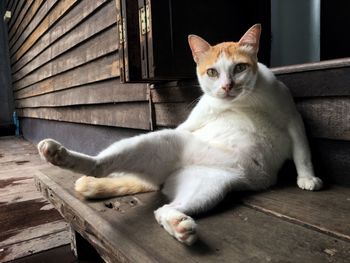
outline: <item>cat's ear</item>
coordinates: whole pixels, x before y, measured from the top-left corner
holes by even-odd
[[[191,49],[194,61],[197,63],[198,63],[199,59],[203,54],[209,50],[211,46],[210,45],[209,43],[200,37],[195,35],[189,35],[188,38],[189,45]]]
[[[239,43],[240,46],[248,47],[253,53],[257,54],[259,49],[259,43],[261,31],[261,24],[256,24],[250,28],[243,36],[238,43]]]

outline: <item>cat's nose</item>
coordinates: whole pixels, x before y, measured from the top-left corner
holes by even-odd
[[[229,83],[224,85],[223,84],[222,89],[225,90],[226,94],[227,93],[233,88],[233,83]]]

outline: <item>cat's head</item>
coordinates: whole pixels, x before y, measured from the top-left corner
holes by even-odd
[[[261,30],[261,24],[256,24],[249,29],[238,42],[225,42],[212,46],[203,39],[195,35],[190,35],[188,39],[194,60],[197,65],[197,74],[201,87],[205,93],[213,97],[226,100],[231,101],[250,93],[254,88],[257,76],[257,55],[259,47],[259,42]]]

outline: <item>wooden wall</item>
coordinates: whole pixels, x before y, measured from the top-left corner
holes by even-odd
[[[117,17],[116,5],[114,0],[18,0],[8,0],[7,9],[12,11],[12,17],[8,24],[10,55],[15,102],[18,114],[23,118],[36,118],[50,120],[139,129],[148,130],[150,127],[147,90],[147,84],[120,84],[119,77],[120,73],[118,52],[119,44],[116,21]]]

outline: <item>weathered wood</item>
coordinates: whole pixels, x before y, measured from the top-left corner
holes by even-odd
[[[8,25],[8,28],[10,31],[13,25],[19,18],[19,12],[21,12],[25,7],[23,9],[23,5],[28,1],[23,0],[19,0],[15,2],[17,2],[17,5],[14,11],[12,12],[11,17],[12,17]],[[28,2],[30,2],[29,0]]]
[[[61,90],[81,85],[117,77],[119,76],[119,62],[117,53],[113,53],[113,54],[105,56],[101,58],[94,60],[93,63],[89,63],[81,66],[44,80],[36,83],[21,90],[17,91],[14,95],[16,99],[19,99],[38,95],[54,91]]]
[[[108,80],[81,86],[70,89],[55,92],[19,100],[16,101],[16,108],[37,107],[51,107],[64,106],[90,104],[113,103],[139,101],[147,101],[147,84],[121,84],[118,78]]]
[[[62,220],[58,220],[60,221],[54,221],[36,226],[26,228],[20,231],[13,236],[8,237],[6,240],[1,241],[0,245],[1,247],[8,246],[18,243],[36,238],[40,238],[40,237],[61,232],[65,232],[68,237],[68,224]]]
[[[178,262],[179,257],[184,262],[259,262],[263,259],[273,262],[289,261],[294,262],[322,262],[331,259],[338,262],[346,262],[350,254],[350,243],[345,241],[275,217],[237,204],[233,199],[226,200],[224,204],[210,214],[198,219],[199,227],[199,242],[189,249],[175,241],[163,230],[159,227],[154,219],[153,210],[164,202],[163,197],[158,193],[139,194],[134,196],[115,198],[108,200],[108,206],[105,205],[106,201],[81,201],[74,195],[73,183],[80,175],[57,169],[52,168],[37,174],[39,189],[61,212],[69,223],[100,252],[102,257],[108,262]],[[329,251],[333,252],[332,256],[328,255]],[[301,195],[307,192],[301,191]]]
[[[297,107],[301,114],[308,129],[308,131],[313,137],[340,140],[350,140],[350,97],[338,97],[334,98],[314,98],[299,100],[297,102]]]
[[[14,37],[12,38],[12,42],[9,42],[11,58],[15,53],[40,23],[44,18],[49,10],[50,10],[54,7],[57,2],[57,0],[52,0],[44,1],[40,0],[38,1],[34,1],[35,5],[33,4],[28,13],[23,24],[23,28],[20,28],[18,32],[21,32],[19,33],[16,32]],[[13,64],[12,62],[11,60],[11,64]]]
[[[287,220],[300,225],[306,225],[309,227],[344,240],[350,241],[350,223],[349,219],[350,211],[349,201],[350,193],[350,188],[338,186],[332,186],[322,191],[316,192],[303,191],[295,186],[291,186],[283,188],[277,186],[271,190],[257,194],[247,196],[243,202],[248,206],[258,210]]]
[[[13,80],[16,81],[22,78],[29,73],[45,63],[49,60],[58,56],[59,54],[53,53],[52,45],[59,45],[54,43],[63,37],[60,44],[66,43],[70,39],[66,35],[71,30],[75,31],[71,34],[79,35],[81,41],[87,39],[78,32],[87,32],[86,26],[90,24],[92,19],[88,18],[96,12],[98,13],[97,9],[101,7],[107,0],[99,0],[97,1],[82,1],[79,3],[52,27],[47,33],[42,36],[40,41],[36,42],[28,52],[12,66]],[[96,20],[94,26],[95,30],[99,30],[99,24],[98,15],[94,19]],[[84,23],[79,25],[84,19],[88,19]],[[70,42],[73,47],[76,43],[74,42]],[[108,12],[105,18],[108,22]],[[43,52],[42,56],[39,54]],[[77,29],[73,28],[77,27]]]
[[[12,137],[1,137],[0,140],[0,261],[3,262],[32,254],[38,252],[66,244],[69,242],[67,229],[67,225],[51,204],[44,200],[40,194],[36,191],[34,182],[33,175],[38,168],[50,167],[40,160],[35,146],[27,142],[20,138]]]
[[[272,71],[276,74],[280,75],[281,74],[287,74],[299,72],[311,71],[329,69],[337,68],[350,67],[350,58],[340,58],[342,59],[327,60],[325,61],[308,63],[278,67],[272,68]]]
[[[24,53],[28,51],[37,40],[59,19],[67,12],[68,12],[73,5],[78,1],[76,0],[61,0],[56,4],[52,10],[46,12],[47,14],[41,22],[21,45],[20,47],[16,49],[16,43],[14,47],[11,51],[12,54],[11,59],[11,65],[16,61],[21,57],[22,57]]]
[[[349,174],[350,168],[350,141],[340,141],[321,139],[311,139],[310,142],[312,151],[313,159],[313,163],[317,174],[328,181],[334,183],[345,186],[350,186],[350,178]]]
[[[152,99],[154,103],[173,102],[171,103],[184,102],[188,102],[197,101],[201,97],[203,93],[200,88],[197,82],[193,81],[188,83],[183,83],[179,82],[169,83],[168,85],[160,84],[154,84],[151,89]]]
[[[29,255],[43,251],[45,251],[57,247],[65,245],[69,243],[69,239],[67,231],[61,231],[61,232],[50,234],[42,237],[36,238],[18,243],[8,246],[2,247],[2,252],[0,256],[0,261],[5,262],[13,260],[17,258],[22,258]]]
[[[336,68],[320,70],[300,72],[293,73],[287,74],[277,75],[277,78],[287,85],[291,92],[294,97],[311,97],[346,96],[350,96],[350,67],[345,67],[343,68]]]
[[[99,106],[79,106],[71,107],[49,108],[29,108],[19,109],[18,112],[19,116],[24,117],[37,118],[62,121],[100,125],[104,125],[122,127],[149,130],[149,120],[148,103],[137,102],[139,103],[121,103],[113,105],[108,104]]]
[[[187,102],[183,103],[168,103],[156,104],[154,105],[155,113],[156,125],[162,127],[172,127],[172,128],[177,126],[184,121],[185,121],[188,116],[194,105],[193,106],[190,102]]]
[[[19,27],[32,4],[33,4],[34,0],[28,0],[23,2],[25,2],[25,3],[23,7],[20,11],[20,12],[16,18],[15,21],[11,20],[10,23],[8,33],[9,37],[8,38],[11,42],[11,40],[14,34],[15,30],[12,29],[19,29]]]
[[[309,133],[312,137],[339,140],[350,140],[350,113],[350,99],[347,97],[342,98],[338,97],[314,98],[298,100],[296,104],[298,109],[303,117]],[[155,104],[155,110],[156,122],[158,126],[175,127],[185,120],[190,112],[196,101],[193,104],[189,102],[173,103],[163,103]]]
[[[18,90],[28,86],[42,80],[68,70],[87,63],[98,58],[109,54],[118,50],[117,27],[112,27],[107,30],[96,36],[90,40],[74,48],[67,53],[65,53],[57,58],[50,61],[50,63],[44,65],[35,71],[35,73],[28,75],[20,80],[13,83],[14,90]]]

